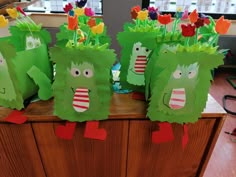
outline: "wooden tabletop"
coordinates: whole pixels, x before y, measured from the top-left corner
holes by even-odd
[[[147,119],[145,115],[146,115],[146,112],[147,104],[145,101],[135,100],[131,98],[131,94],[120,94],[114,93],[112,97],[110,111],[109,119]],[[41,121],[60,121],[57,116],[53,116],[53,99],[46,101],[40,101],[32,103],[25,109],[25,113],[24,114],[28,117],[28,121],[36,122]],[[221,117],[223,117],[226,113],[222,107],[215,100],[211,95],[208,95],[208,99],[206,107],[203,113],[202,114],[202,118]],[[0,107],[0,122],[4,122],[4,120],[3,119],[13,110],[6,108]]]

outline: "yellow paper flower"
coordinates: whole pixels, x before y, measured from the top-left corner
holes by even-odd
[[[97,25],[92,27],[91,30],[93,34],[99,34],[103,33],[104,29],[104,23],[102,22]]]
[[[138,14],[137,19],[142,20],[146,20],[148,17],[148,10],[141,10],[143,11],[139,11]]]
[[[77,16],[81,16],[84,15],[84,8],[77,8],[75,9],[74,10],[74,11]]]
[[[0,15],[0,27],[6,27],[8,24],[8,19],[4,19],[6,18],[2,15]]]
[[[13,9],[8,8],[7,10],[6,8],[6,11],[9,15],[10,17],[15,19],[16,18],[20,15],[18,13],[16,9],[17,8],[11,8]]]

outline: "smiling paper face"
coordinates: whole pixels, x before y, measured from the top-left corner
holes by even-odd
[[[0,51],[0,84],[0,99],[2,99],[10,101],[16,99],[16,95],[12,81],[12,80],[10,76],[6,60]]]

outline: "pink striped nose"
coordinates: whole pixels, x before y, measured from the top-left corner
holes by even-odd
[[[73,102],[73,107],[76,112],[83,112],[89,109],[89,101],[90,103],[89,97],[89,93],[88,95],[89,90],[86,88],[77,88],[74,95]]]
[[[136,73],[139,74],[144,74],[147,62],[147,60],[146,56],[137,56],[137,59],[136,59],[134,68]]]
[[[171,109],[180,109],[184,107],[186,102],[186,98],[185,89],[183,88],[179,88],[177,89],[173,89],[171,95],[170,102],[169,100],[169,105]]]

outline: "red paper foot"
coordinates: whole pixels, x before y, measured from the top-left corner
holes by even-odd
[[[23,115],[24,113],[24,111],[21,111],[15,110],[11,112],[5,119],[6,123],[7,122],[18,124],[22,124],[26,122],[27,121],[27,117]]]
[[[145,101],[146,99],[145,98],[145,94],[140,92],[133,92],[132,95],[132,99]]]
[[[59,125],[56,129],[55,133],[57,137],[68,140],[71,140],[74,134],[75,129],[76,125],[76,123],[74,122],[66,122],[66,125],[65,126],[61,125]]]
[[[188,142],[188,128],[186,124],[183,125],[184,133],[184,134],[182,138],[182,148],[184,149],[186,146]]]
[[[97,121],[88,121],[90,122],[86,122],[85,132],[84,133],[84,137],[87,138],[101,140],[105,140],[107,135],[107,133],[105,129],[101,128],[100,129],[98,128],[99,124],[99,122]]]
[[[170,123],[165,122],[163,123],[158,123],[159,126],[159,130],[158,131],[154,131],[152,134],[152,142],[155,143],[160,144],[158,143],[163,143],[171,141],[175,140],[174,139],[173,131]]]

